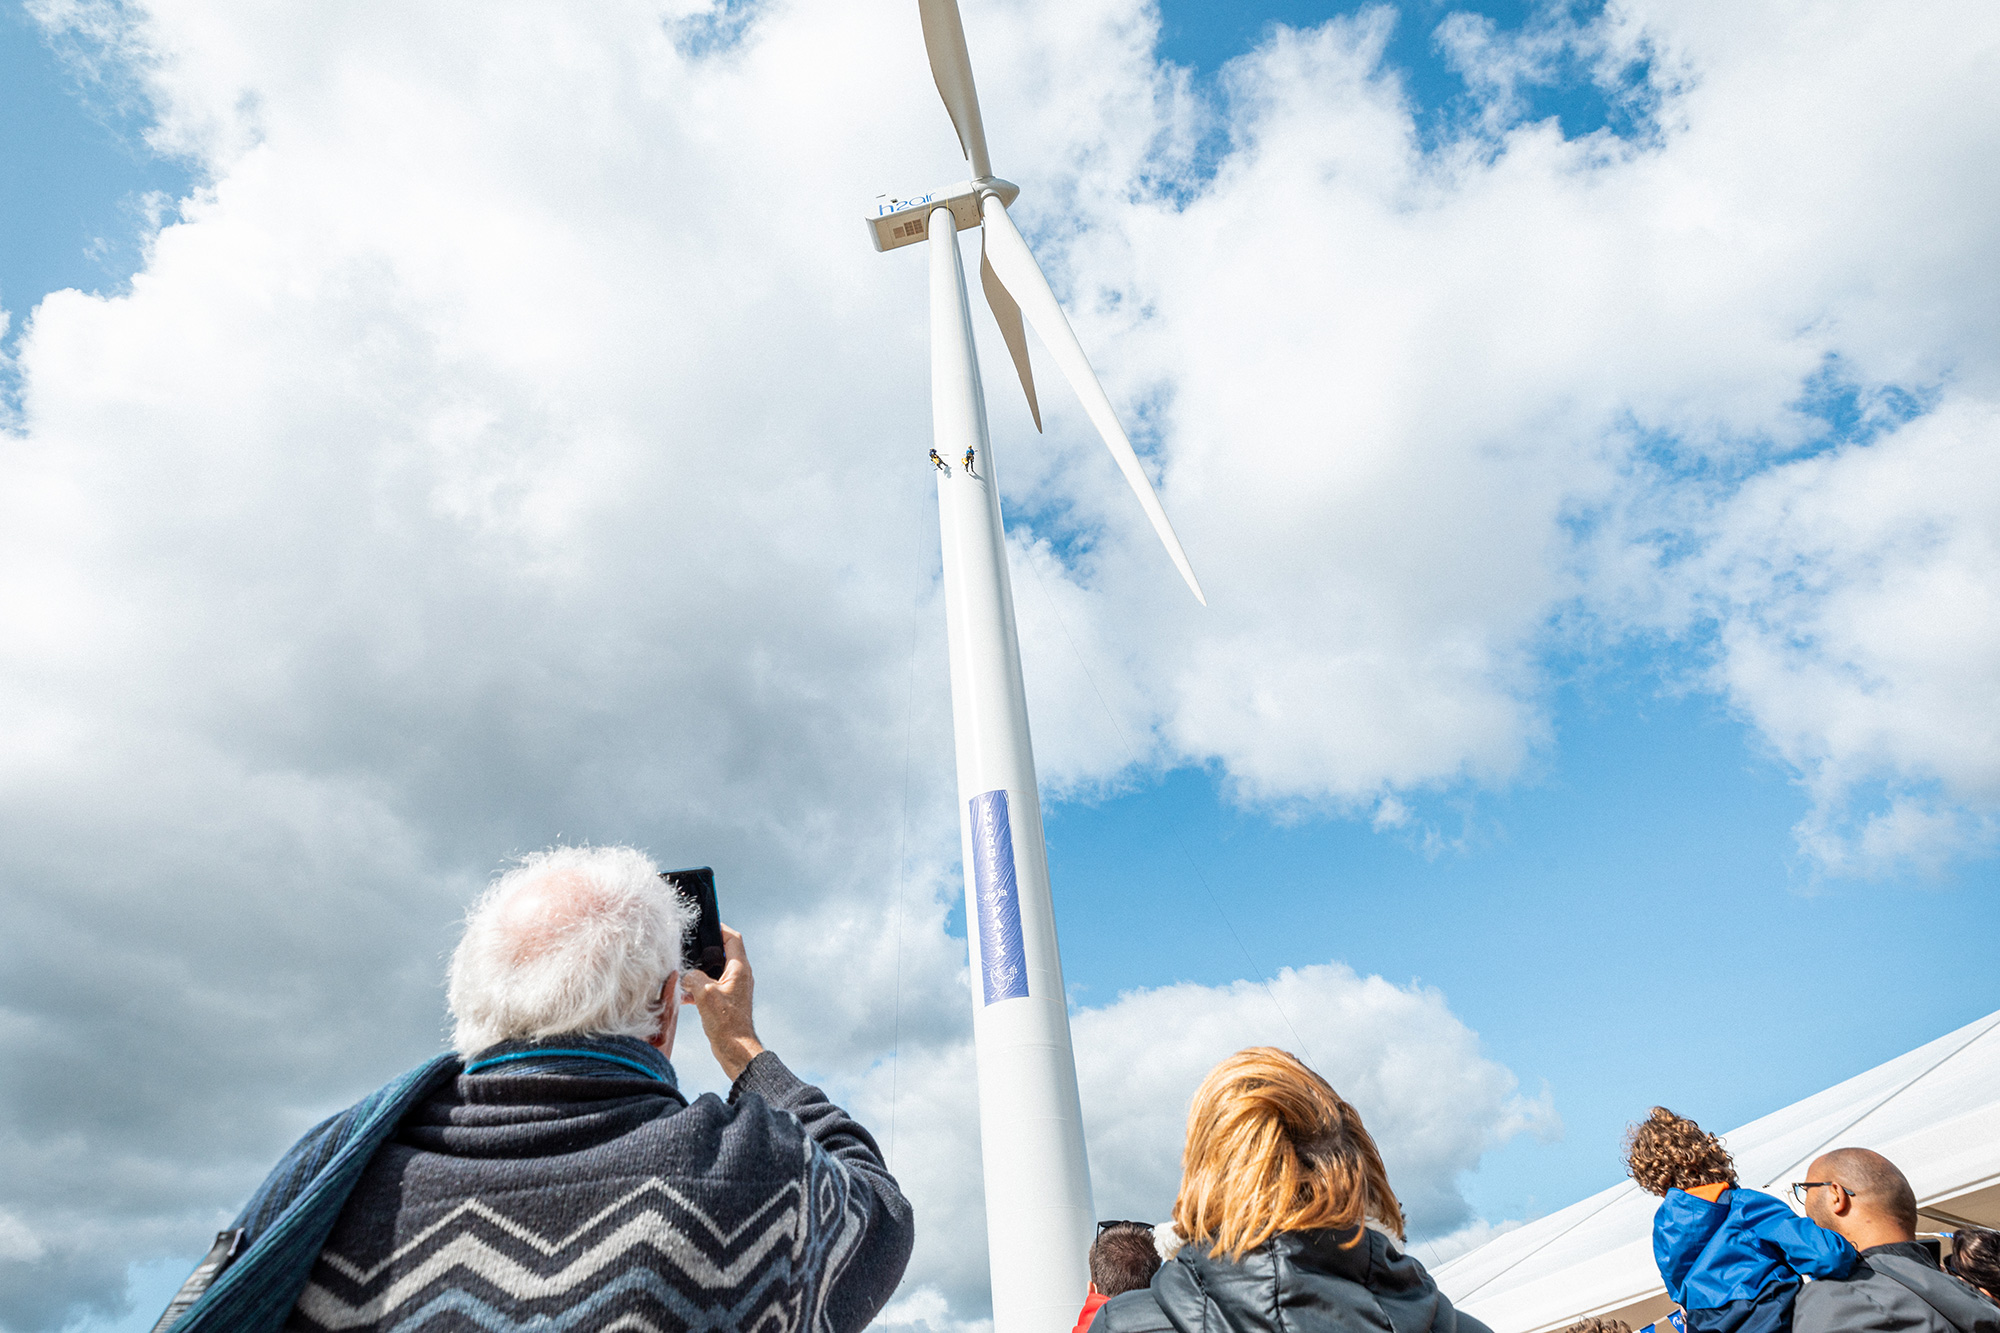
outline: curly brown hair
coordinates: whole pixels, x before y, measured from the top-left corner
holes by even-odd
[[[1663,1107],[1653,1107],[1647,1120],[1630,1127],[1625,1140],[1628,1174],[1646,1192],[1663,1197],[1673,1188],[1690,1189],[1715,1183],[1737,1188],[1737,1178],[1732,1158],[1718,1137],[1701,1129],[1698,1124]]]
[[[1588,1317],[1561,1329],[1558,1333],[1632,1333],[1631,1326],[1622,1320],[1597,1317]]]

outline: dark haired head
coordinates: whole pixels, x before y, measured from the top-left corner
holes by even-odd
[[[1716,1136],[1702,1130],[1697,1123],[1656,1105],[1647,1120],[1631,1127],[1626,1138],[1628,1174],[1646,1192],[1663,1197],[1673,1188],[1689,1190],[1705,1185],[1721,1184],[1736,1188],[1737,1180],[1731,1156]]]
[[[1124,1222],[1104,1227],[1088,1252],[1091,1280],[1099,1293],[1108,1297],[1147,1287],[1161,1263],[1151,1229],[1141,1224]]]
[[[1964,1228],[1955,1233],[1953,1251],[1944,1259],[1947,1270],[1992,1299],[2000,1302],[2000,1232],[1981,1228]]]

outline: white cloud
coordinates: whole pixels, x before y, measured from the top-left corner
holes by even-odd
[[[1220,1059],[1249,1045],[1273,1045],[1302,1054],[1355,1106],[1380,1146],[1415,1239],[1440,1241],[1473,1220],[1458,1183],[1485,1151],[1522,1133],[1558,1136],[1562,1127],[1547,1093],[1524,1098],[1512,1073],[1482,1055],[1477,1036],[1450,1012],[1442,994],[1419,985],[1398,986],[1335,963],[1283,970],[1267,984],[1249,980],[1213,987],[1184,983],[1127,992],[1108,1005],[1074,1011],[1072,1024],[1097,1214],[1165,1221],[1177,1193],[1187,1107],[1199,1082]],[[904,1052],[900,1069],[880,1064],[852,1091],[851,1104],[888,1144],[894,1123],[893,1163],[919,1212],[918,1249],[905,1303],[885,1324],[937,1323],[932,1296],[961,1319],[980,1306],[987,1274],[977,1139],[964,1131],[977,1120],[973,1049],[962,1030]]]
[[[1511,1220],[1496,1224],[1481,1219],[1437,1239],[1412,1242],[1411,1251],[1430,1269],[1435,1269],[1499,1236],[1517,1229],[1524,1224],[1524,1220]]]
[[[49,4],[38,9],[158,99],[158,143],[195,156],[206,178],[122,296],[53,295],[19,339],[20,417],[0,446],[0,690],[11,728],[0,769],[0,1147],[11,1167],[0,1203],[44,1252],[38,1266],[0,1260],[0,1320],[28,1329],[117,1303],[127,1260],[195,1248],[299,1127],[437,1046],[439,961],[464,900],[502,855],[557,838],[640,841],[673,861],[712,861],[764,967],[769,1034],[808,1069],[880,1106],[881,1052],[900,1043],[896,1153],[930,1219],[903,1322],[976,1320],[980,1275],[959,947],[943,934],[956,841],[929,514],[922,262],[868,252],[854,213],[876,190],[921,188],[963,175],[905,5],[803,1],[757,7],[738,44],[690,55],[703,9],[349,6],[299,17],[226,0]],[[1994,470],[1998,87],[1977,62],[1988,8],[1629,3],[1576,30],[1462,34],[1454,49],[1492,112],[1427,151],[1381,58],[1384,13],[1276,35],[1228,71],[1218,103],[1151,59],[1154,14],[1135,0],[1009,0],[967,13],[998,164],[1027,188],[1018,210],[1159,472],[1212,607],[1193,608],[1061,386],[1045,384],[1046,442],[997,380],[993,408],[1023,571],[1016,585],[1044,770],[1062,791],[1118,782],[1129,760],[1213,763],[1246,799],[1407,819],[1415,790],[1505,780],[1551,736],[1539,658],[1567,616],[1714,643],[1717,682],[1815,793],[1807,848],[1836,869],[1987,845],[1994,816]],[[1272,983],[1311,1048],[1380,1128],[1424,1227],[1467,1222],[1451,1181],[1498,1137],[1546,1123],[1434,996],[1322,967]],[[1102,1198],[1149,1210],[1170,1184],[1176,1096],[1259,1023],[1261,988],[1162,988],[1078,1016],[1079,1044],[1128,1051],[1134,1015],[1198,1015],[1189,1039],[1091,1071],[1092,1115]],[[1557,58],[1555,41],[1658,113],[1645,136],[1574,140],[1504,110]],[[1833,366],[1869,402],[1906,388],[1930,415],[1810,458],[1825,428],[1802,407]]]
[[[921,1286],[900,1293],[881,1313],[871,1327],[884,1331],[906,1329],[930,1333],[990,1333],[992,1320],[960,1320],[953,1316],[949,1300],[937,1287]]]
[[[1873,441],[1778,467],[1745,486],[1715,519],[1713,543],[1691,575],[1721,627],[1718,674],[1789,763],[1804,775],[1820,801],[1799,834],[1823,865],[1865,872],[1991,846],[2000,809],[2000,716],[1991,704],[2000,666],[2000,410],[1954,403]],[[1870,783],[1888,784],[1883,804],[1852,822],[1843,819],[1850,794]]]
[[[0,1211],[0,1260],[27,1263],[34,1263],[43,1257],[46,1249],[27,1224],[10,1212]]]
[[[1079,1011],[1073,1023],[1099,1209],[1105,1215],[1165,1219],[1179,1180],[1179,1156],[1188,1103],[1201,1078],[1225,1056],[1250,1045],[1276,1045],[1307,1058],[1361,1114],[1381,1148],[1414,1236],[1436,1237],[1466,1222],[1471,1214],[1456,1185],[1484,1151],[1522,1132],[1556,1135],[1561,1124],[1548,1098],[1522,1098],[1512,1073],[1481,1056],[1477,1037],[1456,1018],[1436,990],[1361,977],[1338,963],[1283,970],[1267,984],[1243,980],[1221,988],[1184,983],[1123,994],[1109,1007]]]
[[[1132,328],[1169,447],[1168,503],[1214,596],[1196,626],[1144,560],[1109,567],[1099,580],[1129,642],[1163,624],[1178,659],[1153,715],[1184,755],[1217,761],[1250,799],[1325,801],[1359,814],[1386,789],[1505,779],[1550,742],[1540,661],[1565,606],[1612,633],[1691,626],[1696,607],[1720,608],[1723,643],[1756,633],[1754,604],[1813,619],[1839,572],[1799,594],[1781,580],[1753,589],[1748,564],[1660,566],[1648,552],[1720,542],[1737,553],[1787,537],[1754,529],[1760,475],[1830,432],[1811,404],[1850,389],[1864,421],[1897,402],[1929,401],[1940,418],[1986,422],[2000,401],[1994,308],[2000,184],[1966,167],[1967,154],[2000,148],[2000,93],[1973,60],[1935,60],[1995,23],[1992,13],[1934,9],[1915,22],[1868,6],[1801,26],[1769,7],[1623,5],[1584,30],[1548,26],[1454,45],[1475,86],[1510,104],[1566,41],[1618,97],[1656,110],[1646,135],[1564,140],[1553,121],[1475,124],[1467,137],[1423,152],[1396,83],[1379,73],[1386,11],[1275,37],[1226,71],[1228,155],[1186,206],[1104,204],[1101,227],[1072,244],[1071,259],[1127,298],[1098,320],[1098,344]],[[1790,725],[1728,664],[1716,679],[1796,766],[1818,803],[1802,844],[1837,869],[1848,860],[1814,830],[1866,793],[1872,731],[1897,728],[1890,699],[1850,692],[1850,718],[1798,698]],[[1963,635],[1879,642],[1970,715],[1967,744],[1996,724],[1993,664]],[[1897,819],[1900,852],[1949,856],[1997,809],[1990,787],[1946,780],[1930,820]],[[1993,573],[1974,543],[1941,555],[1937,574],[1990,590]],[[1971,471],[1948,506],[1987,512],[2000,500],[1990,476]],[[1952,755],[1905,729],[1913,772],[1949,770]],[[1913,465],[1886,438],[1847,450],[1899,473]]]

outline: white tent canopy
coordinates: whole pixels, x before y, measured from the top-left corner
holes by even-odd
[[[2000,1228],[2000,1013],[1995,1013],[1840,1084],[1723,1135],[1744,1184],[1789,1200],[1788,1187],[1818,1155],[1834,1147],[1858,1146],[1879,1151],[1905,1171],[1917,1195],[1924,1229],[1948,1231],[1965,1224]],[[1541,1333],[1591,1315],[1622,1319],[1637,1327],[1672,1311],[1652,1255],[1651,1224],[1658,1201],[1628,1181],[1494,1239],[1434,1271],[1435,1280],[1456,1306],[1504,1333]]]

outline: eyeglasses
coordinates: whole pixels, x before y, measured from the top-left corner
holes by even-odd
[[[1149,1222],[1129,1220],[1106,1220],[1097,1222],[1097,1231],[1100,1236],[1105,1232],[1115,1228],[1126,1227],[1139,1228],[1149,1231],[1153,1230],[1153,1223]]]
[[[1810,1189],[1820,1187],[1838,1188],[1851,1197],[1857,1193],[1837,1182],[1827,1181],[1803,1181],[1791,1183],[1791,1192],[1796,1201],[1803,1205],[1807,1202],[1807,1193]]]

